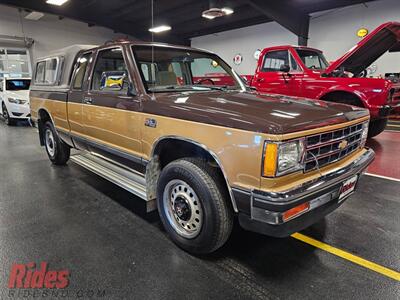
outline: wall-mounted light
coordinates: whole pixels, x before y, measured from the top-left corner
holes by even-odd
[[[47,0],[46,3],[48,4],[60,6],[64,4],[68,1],[70,0]]]
[[[153,27],[147,30],[151,31],[149,32],[158,33],[163,32],[171,30],[171,27],[167,25],[162,25],[154,27]]]
[[[222,8],[211,8],[208,10],[202,12],[202,16],[203,18],[212,19],[219,17],[221,17],[235,13],[234,12],[234,10],[230,8],[226,7]]]

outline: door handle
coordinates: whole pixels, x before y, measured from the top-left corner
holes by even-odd
[[[90,97],[84,97],[83,102],[86,104],[92,104],[93,103],[93,99]]]
[[[263,78],[259,78],[258,77],[257,82],[263,82],[266,80]]]

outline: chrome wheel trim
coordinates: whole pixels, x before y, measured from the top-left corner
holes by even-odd
[[[53,133],[50,129],[46,129],[45,134],[45,140],[46,148],[48,152],[51,157],[54,157],[55,153],[55,142]]]
[[[176,179],[171,181],[164,187],[163,198],[163,209],[169,223],[178,234],[183,237],[189,239],[195,238],[200,233],[203,222],[203,211],[197,195],[191,187],[186,182]]]

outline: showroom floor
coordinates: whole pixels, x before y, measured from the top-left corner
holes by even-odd
[[[48,262],[50,269],[68,269],[71,275],[68,289],[72,294],[105,291],[106,299],[204,299],[208,298],[221,299],[245,298],[268,299],[307,298],[398,299],[400,295],[400,282],[390,277],[388,271],[381,266],[400,272],[400,182],[366,175],[359,184],[357,193],[335,212],[302,233],[301,237],[307,236],[377,264],[372,270],[355,264],[347,259],[317,248],[295,238],[275,239],[247,232],[237,228],[226,246],[211,257],[200,258],[194,257],[180,250],[166,237],[156,214],[144,215],[141,203],[124,191],[71,162],[67,167],[55,167],[50,164],[44,151],[39,145],[36,130],[27,126],[7,127],[0,121],[0,266],[0,298],[4,299],[11,292],[7,287],[11,265],[15,263]],[[394,152],[386,147],[399,147],[400,132],[386,132],[369,144],[380,152],[377,161],[390,162],[393,170],[400,169],[399,148]],[[384,176],[388,176],[380,166],[374,166],[373,170]]]

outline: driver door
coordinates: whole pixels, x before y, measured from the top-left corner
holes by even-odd
[[[98,50],[91,75],[89,89],[83,96],[83,124],[87,138],[88,147],[93,152],[116,159],[122,157],[129,160],[135,160],[139,158],[141,152],[140,129],[140,117],[138,113],[140,101],[137,96],[130,92],[134,85],[130,78],[126,62],[125,53],[123,47],[112,47]]]
[[[290,87],[290,83],[291,79],[286,73],[281,71],[281,66],[290,66],[289,59],[289,54],[288,50],[279,50],[267,52],[264,56],[263,62],[259,69],[256,73],[254,77],[254,85],[258,91],[269,93],[273,93],[287,95],[294,95],[295,91]]]

